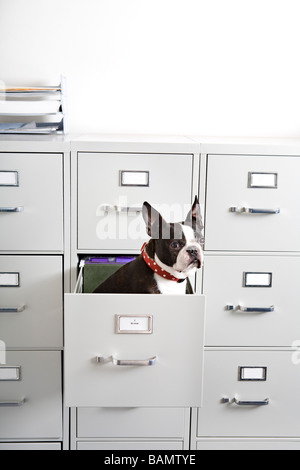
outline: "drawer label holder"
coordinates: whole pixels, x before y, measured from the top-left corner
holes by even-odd
[[[21,379],[21,366],[14,366],[0,365],[0,381],[20,381]]]
[[[243,275],[243,287],[272,287],[272,272],[244,272]]]
[[[120,173],[120,186],[125,187],[129,186],[132,187],[149,187],[149,183],[150,173],[149,171],[139,171],[141,170],[136,171],[130,170],[121,170]]]
[[[267,367],[263,366],[240,366],[239,369],[239,381],[266,381],[267,379]]]
[[[0,187],[18,187],[19,185],[19,172],[17,171],[11,171],[1,170],[0,173]]]
[[[20,285],[20,274],[17,272],[0,272],[0,287],[19,287]]]
[[[116,334],[152,334],[153,328],[153,319],[152,315],[124,315],[120,314],[115,316],[116,327],[115,330]]]
[[[267,189],[277,189],[278,185],[278,173],[255,172],[254,172],[249,172],[248,175],[248,187],[251,188],[256,189],[260,188]]]

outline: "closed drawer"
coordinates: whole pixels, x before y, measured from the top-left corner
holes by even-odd
[[[128,251],[139,249],[146,237],[145,225],[141,215],[142,202],[147,201],[157,209],[161,210],[162,215],[169,221],[184,220],[187,212],[190,208],[192,192],[192,177],[193,155],[141,154],[98,154],[79,153],[78,158],[78,249],[123,249]]]
[[[204,297],[199,295],[185,296],[170,296],[134,294],[66,294],[65,299],[65,406],[78,407],[183,407],[201,406],[203,342],[204,314]]]
[[[209,346],[285,346],[290,347],[295,339],[295,331],[300,331],[300,299],[298,293],[298,274],[300,270],[300,256],[276,256],[206,255],[203,276],[203,291],[206,296],[206,306],[207,312],[206,321],[205,344]]]
[[[207,250],[271,251],[300,251],[300,216],[298,208],[298,203],[300,196],[299,176],[300,172],[300,158],[296,157],[272,156],[256,156],[208,155],[207,199],[205,233],[205,246]]]
[[[63,247],[63,189],[62,154],[9,154],[1,153],[0,158],[0,218],[1,222],[0,241],[1,250],[38,251],[44,250],[51,251],[61,251]]]
[[[33,348],[62,347],[62,309],[63,297],[62,292],[63,288],[62,277],[62,258],[58,256],[5,256],[0,256],[0,339],[5,342],[8,348]]]
[[[7,351],[6,356],[6,366],[0,366],[0,439],[10,440],[17,439],[61,439],[62,433],[62,403],[61,380],[61,353],[57,351]]]
[[[198,450],[275,450],[300,450],[300,439],[252,439],[232,439],[228,438],[222,439],[211,439],[210,438],[197,441],[196,448]]]
[[[299,367],[293,363],[292,351],[216,351],[205,351],[203,406],[198,412],[198,436],[241,437],[300,437],[300,422],[298,418],[300,410],[298,397],[299,393],[300,381]],[[225,399],[230,399],[227,403]]]
[[[22,451],[27,450],[45,450],[49,451],[52,450],[56,451],[61,450],[61,444],[57,442],[36,442],[32,443],[26,442],[28,443],[0,443],[0,450],[13,450],[11,451],[20,450]]]
[[[77,450],[183,450],[183,442],[173,441],[144,441],[107,441],[91,442],[85,441],[81,442],[77,442]],[[128,456],[126,462],[129,463]],[[132,460],[132,466],[134,466],[134,462]],[[114,462],[114,460],[110,460],[110,462]],[[154,461],[151,462],[154,463]]]
[[[189,409],[179,408],[77,408],[77,437],[82,438],[179,438],[183,439],[188,428],[189,430]]]

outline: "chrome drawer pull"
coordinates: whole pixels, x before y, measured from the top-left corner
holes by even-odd
[[[117,205],[109,205],[105,204],[107,205],[102,205],[98,208],[97,212],[98,214],[98,210],[103,211],[107,214],[111,212],[128,213],[138,213],[142,212],[142,207],[119,206]]]
[[[24,209],[24,207],[20,206],[18,207],[0,207],[0,213],[11,213],[22,212]]]
[[[256,214],[278,214],[280,213],[280,209],[259,209],[244,207],[230,207],[230,211],[233,212],[237,213]]]
[[[265,406],[269,405],[270,399],[268,398],[264,399],[266,400],[258,401],[242,401],[235,397],[231,400],[229,398],[225,397],[224,397],[222,401],[226,404],[235,404],[239,406]]]
[[[17,407],[22,406],[25,402],[25,398],[22,398],[24,399],[13,401],[0,401],[0,407]]]
[[[18,307],[0,307],[0,313],[19,313],[24,311],[25,309],[25,305],[22,305]]]
[[[116,211],[118,212],[137,213],[142,212],[142,207],[131,207],[123,206],[125,207],[120,206],[116,206]]]
[[[274,312],[275,308],[275,306],[273,305],[269,307],[247,307],[240,305],[235,306],[233,305],[226,305],[226,310],[237,311],[254,313],[257,312],[259,313]]]
[[[155,356],[151,358],[143,360],[128,360],[116,359],[115,357],[111,356],[110,356],[106,358],[103,356],[97,356],[96,359],[97,363],[101,363],[102,364],[110,362],[114,365],[119,366],[152,366],[156,364],[156,361],[157,357]]]

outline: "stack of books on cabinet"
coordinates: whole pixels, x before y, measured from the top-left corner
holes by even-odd
[[[59,134],[67,133],[66,93],[66,78],[62,76],[61,83],[57,86],[17,87],[0,87],[0,133],[11,134]]]

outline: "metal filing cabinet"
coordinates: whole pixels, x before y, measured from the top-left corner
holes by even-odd
[[[137,295],[82,294],[79,287],[76,293],[65,295],[65,404],[71,407],[71,448],[80,450],[93,449],[163,449],[176,450],[189,448],[190,407],[201,405],[204,316],[204,296],[151,296]],[[185,137],[120,136],[86,136],[72,143],[72,228],[71,235],[72,257],[72,286],[76,285],[79,260],[89,254],[106,254],[114,256],[119,254],[138,255],[147,235],[141,213],[142,204],[146,200],[160,210],[167,220],[183,220],[198,189],[199,158],[198,145]],[[118,316],[132,315],[144,317],[147,324],[145,334],[122,334],[117,327]],[[150,332],[149,317],[154,328]]]
[[[81,319],[78,307],[94,317],[96,330],[91,332],[92,336],[101,330],[91,296],[74,292],[80,258],[89,255],[137,255],[144,240],[144,229],[140,211],[142,201],[148,200],[164,212],[169,204],[175,206],[164,216],[178,220],[175,210],[184,211],[198,191],[203,212],[205,202],[205,261],[203,270],[197,275],[197,293],[205,294],[206,312],[205,336],[197,335],[205,344],[202,394],[189,389],[194,398],[184,406],[162,406],[157,402],[140,402],[138,407],[117,398],[113,406],[73,406],[70,410],[70,449],[92,449],[199,449],[300,449],[299,409],[297,393],[299,389],[299,322],[298,279],[300,256],[299,187],[300,147],[297,141],[221,139],[137,136],[84,136],[69,142],[64,138],[40,136],[1,136],[0,144],[0,450],[36,449],[55,450],[68,447],[68,414],[62,404],[62,300],[64,290],[67,309],[66,322],[78,319],[77,332]],[[125,344],[126,358],[107,348],[92,347],[89,366],[93,374],[124,371],[110,360],[101,364],[101,358],[146,360],[164,354],[158,342],[141,351],[141,356],[127,356],[131,342]],[[171,383],[172,389],[182,386],[182,366]],[[198,372],[203,360],[199,353],[188,366]],[[105,324],[110,330],[107,335],[115,336],[115,313]],[[188,375],[192,388],[199,385],[200,376]],[[72,157],[71,192],[69,182],[69,149]],[[158,373],[150,364],[142,373]],[[137,236],[127,244],[131,229]],[[195,331],[189,331],[186,335],[195,339]],[[111,227],[117,228],[117,237],[110,232]],[[152,387],[157,400],[160,391]],[[72,211],[68,205],[71,193]]]
[[[67,264],[68,256],[64,258],[65,242],[65,229],[64,212],[68,214],[68,195],[64,198],[65,175],[67,175],[69,143],[63,138],[42,136],[36,139],[24,135],[18,139],[12,136],[0,136],[0,217],[1,221],[0,242],[0,334],[1,348],[0,371],[0,450],[39,449],[56,450],[61,449],[64,440],[63,423],[62,386],[63,312],[63,296],[64,282],[67,289],[68,281],[64,274],[64,268]]]
[[[300,150],[298,146],[261,142],[222,142],[213,140],[202,144],[202,163],[208,179],[200,181],[200,188],[206,195],[205,226],[205,257],[202,284],[198,283],[198,290],[206,295],[207,315],[205,339],[203,407],[193,410],[191,443],[193,449],[203,450],[230,449],[300,449],[300,409],[297,396],[300,384],[300,376],[295,355],[297,351],[295,345],[300,333],[298,287],[300,252],[300,223],[298,207],[299,198]]]

